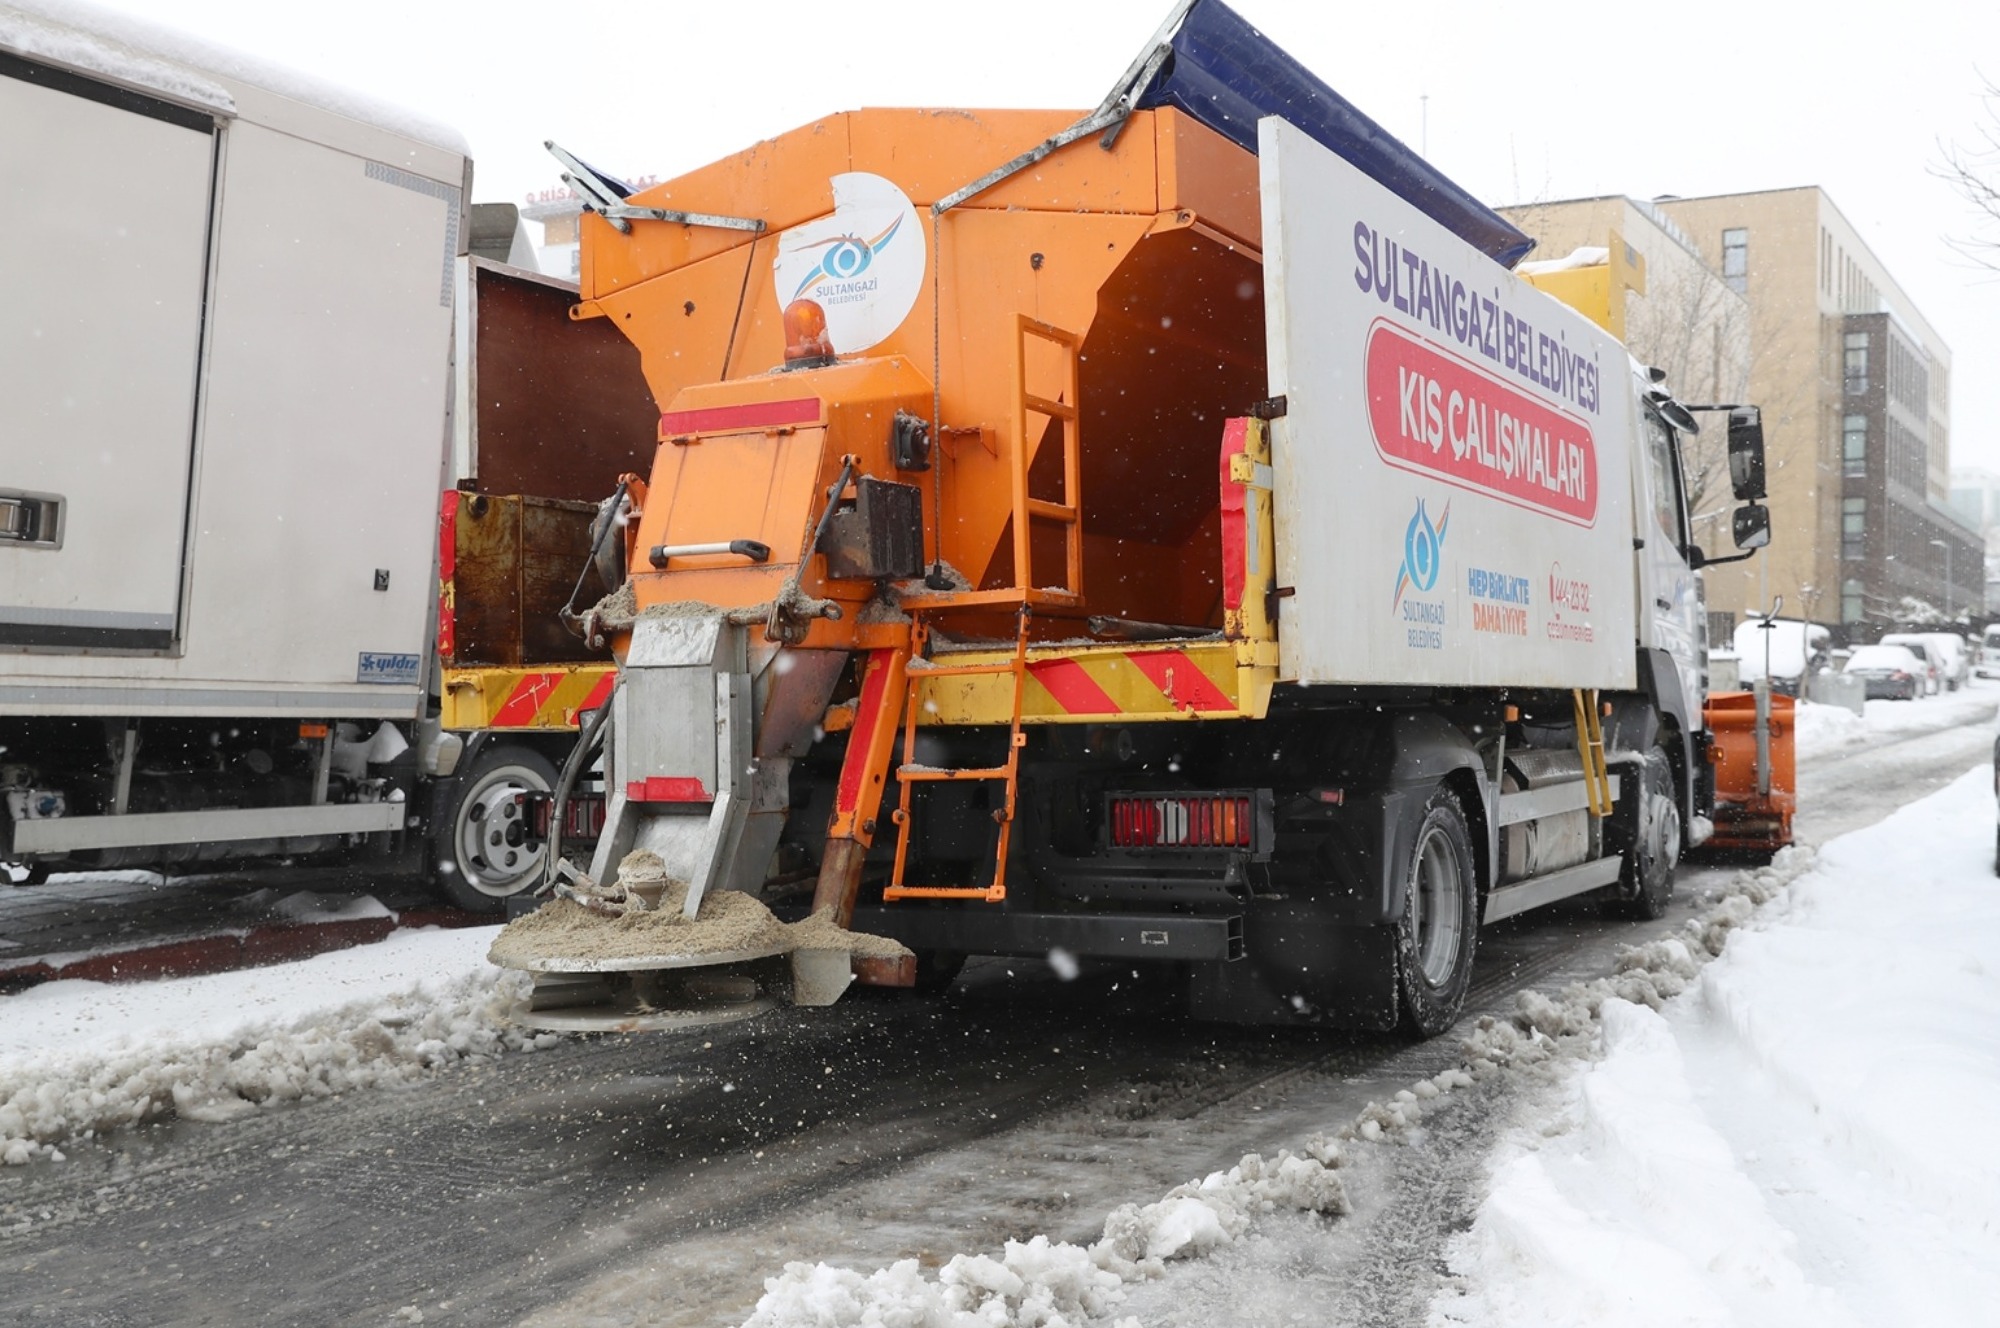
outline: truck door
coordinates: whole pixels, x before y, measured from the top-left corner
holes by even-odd
[[[1670,654],[1680,677],[1683,696],[1698,716],[1701,703],[1705,623],[1699,581],[1686,556],[1690,540],[1675,433],[1651,407],[1642,407],[1641,434],[1644,462],[1640,469],[1643,488],[1640,530],[1644,543],[1640,564],[1644,602],[1639,620],[1651,629],[1640,643]]]
[[[167,650],[179,635],[217,132],[212,116],[0,53],[0,188],[11,199],[8,243],[0,248],[0,648]]]

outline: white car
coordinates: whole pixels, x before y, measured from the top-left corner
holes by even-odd
[[[1922,634],[1940,649],[1944,665],[1947,690],[1956,690],[1970,681],[1971,673],[1971,649],[1963,636],[1949,631]]]
[[[1736,626],[1732,642],[1733,652],[1739,659],[1739,685],[1748,688],[1766,673],[1767,659],[1772,691],[1785,695],[1802,696],[1804,678],[1830,665],[1832,641],[1830,629],[1796,620],[1752,618]]]
[[[1978,649],[1979,655],[1976,667],[1977,675],[1983,677],[2000,677],[2000,625],[1985,627]]]

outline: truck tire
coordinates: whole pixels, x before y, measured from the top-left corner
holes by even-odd
[[[1661,747],[1648,749],[1640,776],[1640,797],[1636,842],[1625,855],[1620,877],[1620,897],[1610,902],[1605,911],[1611,916],[1649,921],[1664,916],[1671,902],[1675,872],[1680,857],[1682,827],[1671,762]]]
[[[962,952],[927,950],[917,952],[914,991],[926,995],[936,995],[948,990],[965,966],[969,956]]]
[[[1397,985],[1403,1028],[1416,1036],[1428,1038],[1444,1032],[1456,1021],[1469,988],[1477,939],[1479,898],[1475,861],[1465,817],[1455,793],[1440,784],[1424,805],[1404,866],[1405,900],[1403,915],[1397,926]]]
[[[555,766],[539,752],[526,746],[502,745],[485,747],[466,771],[458,775],[432,834],[436,884],[450,902],[471,912],[500,913],[506,899],[540,884],[546,850],[523,843],[527,829],[512,798],[519,792],[552,790],[557,777]]]

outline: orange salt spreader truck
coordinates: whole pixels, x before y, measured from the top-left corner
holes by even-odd
[[[905,943],[918,959],[856,961],[860,981],[902,986],[946,978],[967,954],[1070,956],[1177,965],[1202,1017],[1442,1031],[1459,1013],[1481,924],[1574,895],[1646,917],[1666,908],[1681,850],[1704,835],[1713,804],[1698,550],[1689,535],[1678,442],[1697,422],[1603,330],[1508,272],[1530,241],[1364,117],[1220,2],[1184,0],[1095,114],[870,109],[832,116],[641,193],[566,157],[586,197],[577,319],[607,319],[634,342],[663,415],[651,474],[625,480],[627,588],[588,615],[621,667],[558,789],[601,747],[610,801],[589,876],[606,884],[633,848],[657,852],[694,911],[707,893],[812,881],[812,908]],[[517,961],[539,978],[531,1018],[597,1014],[608,1028],[729,1017],[773,996],[830,1001],[846,983],[771,981],[768,951],[651,956],[599,965]],[[1739,498],[1760,498],[1761,432],[1745,417],[1731,427]],[[1739,546],[1768,542],[1768,511],[1752,502],[1735,515]]]

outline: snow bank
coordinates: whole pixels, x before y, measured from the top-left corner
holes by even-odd
[[[1036,1239],[1008,1243],[1001,1257],[958,1254],[931,1279],[911,1259],[866,1274],[821,1263],[792,1262],[773,1279],[744,1328],[1070,1328],[1100,1321],[1124,1300],[1123,1287],[1165,1274],[1170,1264],[1209,1253],[1253,1234],[1256,1217],[1282,1210],[1342,1216],[1351,1209],[1340,1175],[1346,1145],[1391,1141],[1417,1127],[1439,1098],[1505,1074],[1559,1084],[1577,1059],[1594,1052],[1600,1022],[1622,1010],[1656,1010],[1691,987],[1736,931],[1814,862],[1811,850],[1787,848],[1768,867],[1736,876],[1715,908],[1688,923],[1685,934],[1621,950],[1615,975],[1549,993],[1523,992],[1514,1016],[1480,1018],[1462,1044],[1462,1065],[1417,1082],[1385,1102],[1371,1102],[1350,1122],[1306,1142],[1302,1155],[1247,1156],[1234,1168],[1176,1188],[1154,1204],[1121,1206],[1107,1217],[1100,1240],[1087,1247]],[[1551,1255],[1585,1247],[1614,1262],[1602,1277],[1615,1279],[1616,1259],[1635,1252],[1593,1233],[1593,1216],[1523,1192],[1518,1202],[1575,1228],[1567,1234],[1522,1221],[1520,1240],[1532,1245],[1547,1238]],[[1659,1318],[1631,1317],[1631,1323],[1684,1323],[1685,1304]],[[1607,1314],[1554,1321],[1598,1324],[1625,1321]]]
[[[1865,702],[1865,714],[1859,717],[1842,707],[1800,701],[1794,710],[1796,754],[1801,760],[1859,746],[1881,736],[1916,733],[1961,725],[1990,723],[2000,697],[1985,681],[1969,684],[1956,693],[1946,693],[1912,702],[1873,700]]]
[[[1992,1104],[2000,1099],[2000,886],[1993,874],[1994,808],[1990,775],[1984,767],[1866,831],[1832,842],[1820,854],[1821,869],[1796,883],[1781,926],[1746,933],[1703,980],[1704,1013],[1787,1091],[1813,1103],[1825,1129],[1854,1161],[1938,1213],[2000,1236],[2000,1133],[1991,1128]],[[1911,1119],[1914,1104],[1921,1104],[1921,1125]]]
[[[1812,703],[1803,700],[1796,703],[1794,710],[1794,732],[1795,754],[1800,759],[1810,759],[1828,752],[1859,745],[1867,740],[1870,730],[1867,718],[1841,706]],[[1866,703],[1866,707],[1884,706],[1896,703],[1878,701]]]
[[[1726,901],[1689,933],[1689,957],[1721,956],[1681,975],[1688,998],[1654,1003],[1601,999],[1594,1062],[1565,1060],[1494,1155],[1488,1200],[1449,1258],[1459,1282],[1432,1304],[1433,1325],[1736,1324],[1817,1325],[1983,1321],[2000,1295],[2000,1147],[1990,1126],[1990,1104],[2000,1093],[2000,892],[1992,873],[1993,803],[1984,767],[1874,827],[1834,841],[1760,912],[1748,891]],[[1573,1013],[1575,1001],[1556,1001],[1535,1026]]]
[[[127,984],[56,980],[0,999],[0,1162],[16,1166],[40,1157],[60,1161],[62,1142],[171,1114],[207,1122],[231,1119],[269,1105],[414,1080],[447,1063],[552,1045],[555,1037],[522,1033],[505,1023],[503,1013],[526,979],[491,968],[482,958],[498,927],[397,932],[382,942],[281,965],[202,977]],[[315,901],[293,897],[292,906],[311,909]]]
[[[793,1263],[765,1283],[766,1291],[743,1328],[1074,1328],[1103,1320],[1124,1300],[1124,1285],[1160,1275],[1169,1261],[1197,1256],[1245,1235],[1258,1215],[1284,1210],[1338,1216],[1349,1210],[1337,1170],[1344,1161],[1338,1144],[1317,1137],[1307,1142],[1305,1155],[1246,1156],[1236,1167],[1178,1187],[1154,1204],[1125,1204],[1108,1215],[1100,1240],[1087,1247],[1037,1236],[1026,1242],[1008,1241],[1000,1257],[959,1254],[939,1269],[934,1281],[922,1272],[916,1260],[905,1260],[867,1274],[823,1264]],[[1119,1320],[1116,1328],[1137,1328],[1136,1320]]]

